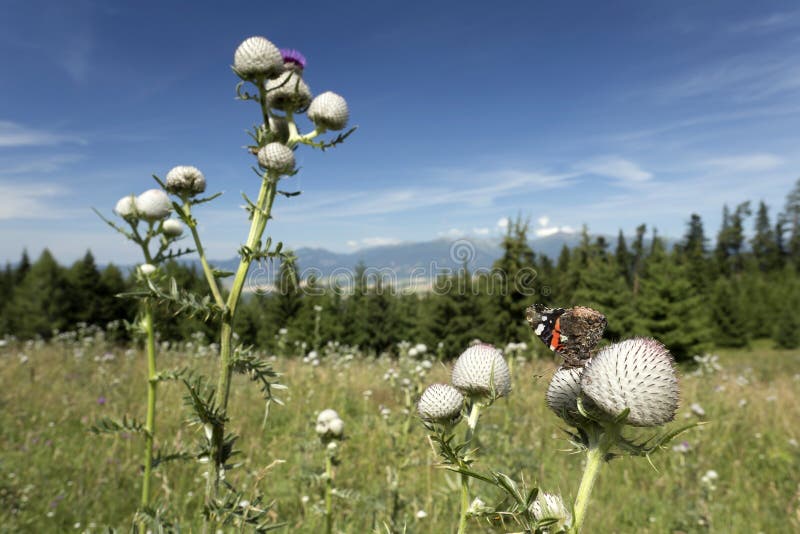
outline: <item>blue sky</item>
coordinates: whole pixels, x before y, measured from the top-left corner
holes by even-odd
[[[281,47],[299,48],[309,60],[304,77],[316,94],[329,89],[347,97],[357,132],[341,147],[321,154],[302,147],[297,155],[302,171],[287,184],[303,190],[303,196],[277,200],[269,232],[292,247],[319,246],[343,252],[372,244],[425,240],[452,235],[497,236],[505,216],[527,215],[538,234],[588,225],[592,232],[632,232],[641,221],[657,227],[662,235],[680,236],[691,212],[701,213],[711,236],[717,231],[722,204],[764,199],[777,212],[800,171],[800,6],[795,2],[464,2],[252,2],[238,11],[221,2],[3,1],[0,36],[0,259],[16,260],[25,246],[35,257],[46,245],[65,263],[92,249],[99,261],[136,262],[136,250],[97,219],[90,207],[110,212],[119,197],[153,187],[152,172],[164,176],[173,165],[195,165],[205,172],[210,191],[225,191],[221,199],[197,211],[211,258],[231,258],[248,231],[239,192],[258,192],[244,130],[257,122],[257,107],[233,99],[236,80],[229,67],[236,47],[246,36],[263,35]]]

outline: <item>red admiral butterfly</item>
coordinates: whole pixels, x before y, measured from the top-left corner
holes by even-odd
[[[561,308],[548,308],[540,304],[535,304],[526,310],[526,320],[539,338],[552,350],[564,358],[565,367],[583,367],[592,356],[593,351],[601,339],[607,324],[606,316],[595,310],[587,307],[579,306],[567,309]]]

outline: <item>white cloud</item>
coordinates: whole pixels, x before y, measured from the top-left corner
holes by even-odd
[[[482,227],[480,228],[473,228],[472,233],[479,236],[485,236],[489,235],[490,231],[490,229],[486,227]]]
[[[537,221],[539,225],[544,227],[547,226],[550,220],[548,216],[540,216]]]
[[[765,153],[755,153],[738,156],[722,157],[709,159],[705,163],[710,166],[724,172],[753,172],[771,170],[781,166],[785,162],[782,158],[773,154]]]
[[[439,232],[437,235],[441,237],[454,238],[461,237],[467,234],[463,230],[456,228],[451,228],[447,230]]]
[[[612,156],[608,156],[587,161],[578,165],[578,168],[584,172],[613,178],[622,182],[633,183],[645,182],[649,180],[653,177],[652,173],[644,170],[636,163],[620,157]]]
[[[395,245],[402,242],[400,239],[388,237],[368,237],[358,240],[350,240],[346,243],[348,247],[355,248],[373,247]]]
[[[498,229],[504,230],[508,228],[510,222],[508,217],[502,217],[497,221],[496,225]]]
[[[65,191],[61,186],[48,184],[16,184],[0,183],[0,220],[21,219],[51,219],[63,217],[64,212],[56,206],[51,206],[51,200],[63,194]]]
[[[86,144],[85,140],[72,136],[59,134],[27,127],[11,121],[0,121],[0,147],[48,146],[69,143]]]

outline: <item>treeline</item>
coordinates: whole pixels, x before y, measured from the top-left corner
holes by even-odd
[[[314,279],[299,281],[296,265],[288,262],[281,264],[275,291],[265,295],[253,294],[242,303],[236,328],[242,342],[266,349],[297,355],[319,349],[326,341],[336,341],[375,353],[391,350],[402,340],[425,344],[445,358],[454,357],[475,338],[500,345],[515,341],[532,341],[532,333],[524,321],[524,309],[535,301],[556,306],[587,305],[606,313],[609,323],[606,337],[611,340],[645,334],[661,340],[681,359],[715,347],[746,347],[754,338],[771,338],[777,347],[800,347],[800,179],[787,197],[783,211],[772,217],[766,204],[745,202],[732,208],[724,206],[722,224],[712,248],[699,214],[690,216],[683,239],[670,250],[656,232],[641,224],[629,243],[621,231],[613,246],[605,237],[593,237],[584,229],[579,247],[564,247],[556,260],[535,253],[528,244],[528,223],[520,218],[510,224],[502,242],[503,253],[490,272],[470,273],[469,265],[436,281],[433,291],[422,293],[395,292],[363,265],[356,266],[354,286],[345,291],[322,286]],[[67,330],[82,322],[103,326],[114,320],[134,321],[136,301],[114,297],[134,288],[134,281],[112,265],[99,271],[90,253],[70,267],[60,267],[46,250],[32,265],[26,254],[16,266],[7,265],[0,279],[0,327],[3,333],[12,333],[21,338],[50,335],[54,329]],[[199,330],[213,340],[216,336],[201,320],[176,317],[164,309],[156,323],[162,339],[186,339]],[[164,267],[168,275],[176,278],[178,285],[202,294],[207,291],[201,275],[194,268],[172,262]]]

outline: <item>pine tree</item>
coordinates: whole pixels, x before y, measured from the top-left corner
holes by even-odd
[[[800,179],[798,179],[793,188],[789,193],[786,200],[785,209],[782,215],[784,226],[788,234],[788,240],[786,244],[786,254],[790,262],[794,264],[796,268],[800,268]]]
[[[27,274],[31,268],[31,263],[28,254],[27,249],[24,249],[20,261],[16,269],[15,276],[15,283],[20,284]]]
[[[632,282],[632,271],[631,267],[632,261],[632,257],[631,253],[628,249],[622,229],[620,229],[618,234],[617,243],[615,254],[615,260],[618,273],[625,279],[626,283],[630,285]]]
[[[302,305],[302,297],[299,284],[299,276],[296,263],[288,259],[284,259],[281,262],[278,275],[276,282],[276,292],[274,320],[279,327],[289,327],[293,320],[297,317]]]
[[[586,267],[581,270],[579,279],[572,303],[593,308],[604,314],[608,322],[605,337],[612,340],[618,340],[629,335],[634,325],[635,319],[635,312],[632,302],[632,293],[625,278],[619,271],[619,266],[616,256],[612,258],[597,254],[588,259]]]
[[[769,272],[777,268],[780,263],[780,257],[779,242],[772,228],[769,218],[768,209],[765,203],[761,200],[758,210],[755,222],[754,235],[750,242],[753,256],[755,257],[759,269],[763,272]]]
[[[72,324],[79,322],[90,324],[98,324],[100,317],[100,304],[99,299],[101,291],[101,283],[100,274],[96,266],[94,258],[90,251],[87,251],[83,258],[77,261],[67,273],[69,288],[68,287],[70,306],[70,320]]]
[[[742,294],[737,281],[719,277],[715,284],[712,296],[711,306],[714,335],[713,341],[717,346],[728,347],[744,347],[748,345],[750,337],[750,331],[746,314],[746,308],[742,298]]]
[[[782,274],[782,282],[777,301],[774,314],[772,338],[778,348],[793,349],[800,347],[800,315],[798,311],[800,307],[800,281],[795,269],[787,264]]]
[[[632,280],[632,290],[634,298],[638,295],[640,288],[640,278],[645,259],[644,242],[644,237],[646,233],[646,224],[640,224],[636,230],[636,237],[632,247],[633,249]]]
[[[662,240],[656,239],[653,246],[653,251],[644,263],[640,284],[640,290],[634,301],[637,313],[635,333],[652,336],[665,344],[676,358],[683,359],[697,354],[704,346],[708,338],[709,329],[705,319],[707,312],[704,311],[702,298],[695,292],[689,279],[686,266],[677,261],[674,254],[666,253]]]
[[[679,253],[679,259],[686,264],[689,278],[695,290],[702,293],[706,293],[710,276],[707,257],[707,239],[705,235],[701,217],[697,214],[692,214],[689,221],[685,235],[678,249]]]
[[[37,336],[49,337],[54,330],[64,330],[69,324],[68,312],[70,307],[65,274],[49,251],[45,249],[17,287],[8,309],[12,329],[18,337],[25,339]]]
[[[727,275],[740,273],[744,265],[743,250],[744,240],[744,226],[745,220],[751,213],[749,202],[743,202],[737,206],[732,214],[725,205],[723,211],[723,224],[718,235],[715,255],[719,272]]]

